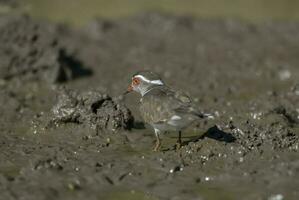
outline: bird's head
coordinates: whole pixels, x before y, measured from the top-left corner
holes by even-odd
[[[137,73],[132,76],[132,81],[127,90],[127,93],[133,91],[135,91],[139,93],[143,96],[146,93],[152,88],[157,86],[161,86],[165,84],[164,83],[158,75],[150,71],[142,71]]]

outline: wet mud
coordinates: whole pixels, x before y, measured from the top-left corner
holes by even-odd
[[[249,24],[241,21],[196,19],[189,17],[177,17],[164,14],[150,13],[113,21],[97,19],[80,29],[40,21],[24,16],[0,15],[0,135],[0,199],[172,199],[259,199],[264,200],[299,199],[299,176],[299,56],[299,24],[288,22],[266,22],[259,24]],[[174,149],[177,133],[164,134],[162,152],[151,152],[155,137],[150,127],[143,123],[138,112],[139,95],[135,94],[119,97],[125,91],[133,73],[143,69],[149,69],[161,74],[167,84],[190,94],[198,108],[212,114],[215,118],[202,120],[197,123],[198,133],[184,131],[183,136],[184,146],[179,150]]]

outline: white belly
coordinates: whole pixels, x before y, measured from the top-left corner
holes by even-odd
[[[156,129],[157,129],[161,131],[179,131],[187,127],[193,120],[190,120],[179,117],[181,116],[174,115],[172,118],[167,121],[163,122],[165,123],[159,123],[151,124],[155,130]]]

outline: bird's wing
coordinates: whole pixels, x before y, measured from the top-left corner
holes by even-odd
[[[170,99],[172,107],[176,114],[181,115],[194,115],[201,118],[204,117],[204,114],[197,109],[193,103],[191,98],[185,93],[181,91],[176,91],[176,92],[169,89],[167,97],[168,96],[170,96]]]
[[[175,114],[174,110],[173,110],[168,98],[163,94],[162,95],[160,92],[156,95],[147,95],[142,98],[142,101],[140,106],[140,110],[141,114],[146,122],[151,124],[162,123],[166,122]]]
[[[200,112],[195,109],[189,96],[181,92],[175,92],[167,87],[163,87],[158,90],[154,90],[149,94],[144,96],[141,108],[141,112],[145,120],[150,123],[164,123],[170,120],[178,120],[181,118],[186,116],[193,117],[197,116],[200,117]]]

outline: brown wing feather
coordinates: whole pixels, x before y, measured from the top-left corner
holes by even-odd
[[[165,122],[174,115],[174,111],[170,109],[165,101],[165,98],[156,98],[153,96],[147,96],[147,98],[143,98],[140,108],[141,113],[145,121],[146,122],[151,124],[156,123],[160,123]]]
[[[196,115],[197,110],[192,107],[191,99],[186,95],[182,93],[175,92],[167,87],[163,86],[161,87],[155,88],[145,95],[142,99],[140,110],[145,122],[152,124],[155,123],[162,123],[168,121],[172,116],[177,115]]]

